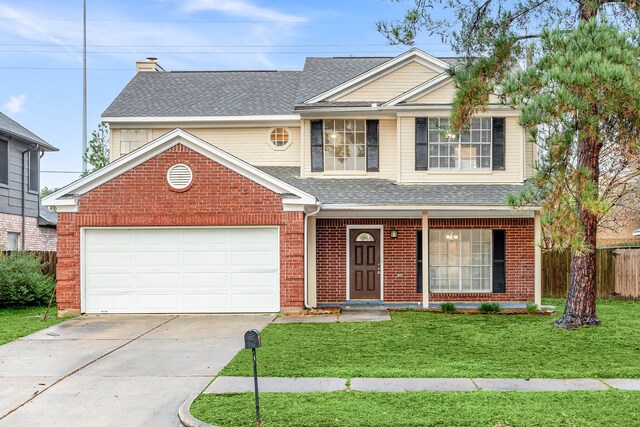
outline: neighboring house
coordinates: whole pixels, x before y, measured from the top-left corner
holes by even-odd
[[[166,72],[153,61],[138,62],[138,73],[105,111],[102,119],[111,126],[111,164],[44,199],[46,204],[58,207],[60,230],[58,253],[58,304],[62,312],[265,312],[344,304],[400,304],[417,307],[442,302],[541,302],[540,250],[533,245],[540,232],[538,208],[513,209],[506,204],[507,194],[520,190],[532,172],[536,152],[524,129],[518,125],[518,112],[495,101],[471,122],[471,130],[460,137],[444,135],[456,87],[447,71],[458,59],[434,57],[415,48],[394,58],[307,58],[303,71]]]
[[[56,214],[40,204],[39,200],[40,188],[40,159],[44,153],[59,150],[4,114],[0,112],[0,250],[17,250],[56,251]]]

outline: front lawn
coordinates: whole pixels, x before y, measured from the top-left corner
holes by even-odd
[[[358,427],[385,426],[481,426],[485,427],[532,426],[582,426],[640,426],[640,392],[609,390],[585,392],[420,392],[387,393],[353,392],[313,393],[261,393],[262,418],[265,427],[334,426]],[[254,397],[251,393],[220,395],[201,395],[191,407],[191,413],[198,419],[223,427],[255,426]]]
[[[640,378],[640,302],[598,301],[598,313],[603,326],[572,331],[561,330],[550,326],[557,316],[499,315],[450,315],[421,312],[393,312],[391,321],[374,323],[272,324],[262,332],[262,348],[258,350],[259,375],[265,376],[332,377],[437,377],[570,378],[591,377],[602,378],[615,377]],[[226,375],[252,376],[250,351],[241,351],[220,374]],[[562,305],[562,300],[546,300],[547,304]]]
[[[4,344],[61,322],[69,318],[57,318],[57,310],[53,307],[51,308],[47,320],[43,322],[42,319],[47,307],[29,307],[25,308],[0,308],[0,345]]]

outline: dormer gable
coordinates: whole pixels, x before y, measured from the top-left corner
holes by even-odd
[[[306,101],[305,104],[312,104],[322,101],[346,101],[360,102],[364,101],[385,102],[398,96],[414,87],[439,75],[446,73],[450,66],[448,63],[418,49],[412,49],[379,65],[333,88]]]

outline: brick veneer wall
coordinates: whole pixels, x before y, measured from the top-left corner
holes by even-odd
[[[38,226],[38,219],[34,217],[25,217],[25,224],[26,233],[25,240],[25,249],[33,251],[56,251],[56,242],[57,236],[55,228],[45,227]],[[22,234],[22,217],[19,215],[13,215],[0,213],[0,249],[7,249],[7,232],[14,232]],[[23,243],[20,237],[20,245]]]
[[[77,213],[58,213],[58,228],[57,303],[61,310],[80,308],[80,227],[164,226],[226,226],[275,225],[280,226],[280,280],[281,284],[280,301],[281,307],[303,307],[303,212],[283,212],[281,196],[179,144],[80,197]],[[167,183],[166,174],[169,167],[177,163],[187,164],[193,171],[193,185],[186,191],[176,192]]]
[[[384,225],[383,258],[383,297],[386,302],[421,302],[423,294],[416,292],[417,271],[416,252],[416,231],[421,229],[421,219],[317,219],[317,299],[319,303],[336,303],[346,301],[346,277],[347,273],[346,260],[347,240],[346,225]],[[524,218],[480,218],[476,219],[429,219],[429,228],[486,228],[506,230],[506,273],[507,281],[505,293],[430,293],[430,301],[532,301],[534,297],[534,219]],[[391,239],[389,231],[394,228],[398,230],[398,239]]]

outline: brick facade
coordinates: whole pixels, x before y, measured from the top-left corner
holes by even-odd
[[[423,294],[417,292],[417,244],[416,231],[421,229],[421,219],[317,219],[317,303],[338,303],[346,301],[346,277],[347,225],[384,225],[383,253],[383,298],[385,302],[422,302]],[[498,301],[534,301],[534,220],[527,218],[481,218],[476,219],[429,219],[429,228],[485,228],[506,230],[506,293],[430,293],[430,301],[438,302],[451,301]],[[398,239],[390,239],[390,229],[398,229]]]
[[[25,249],[32,251],[56,251],[56,242],[57,236],[55,228],[45,227],[38,226],[38,218],[34,217],[25,217],[25,224],[26,233],[25,240]],[[0,213],[0,249],[7,249],[7,232],[13,232],[22,234],[22,216]],[[20,246],[23,240],[20,237]]]
[[[280,227],[280,281],[281,285],[280,300],[281,307],[303,307],[303,212],[283,212],[281,196],[226,168],[182,145],[177,145],[170,149],[85,194],[80,197],[77,213],[58,213],[58,279],[57,298],[59,309],[80,309],[80,227],[167,226],[231,226],[272,225]],[[193,184],[188,191],[176,192],[166,182],[167,169],[177,163],[187,164],[193,170]]]

